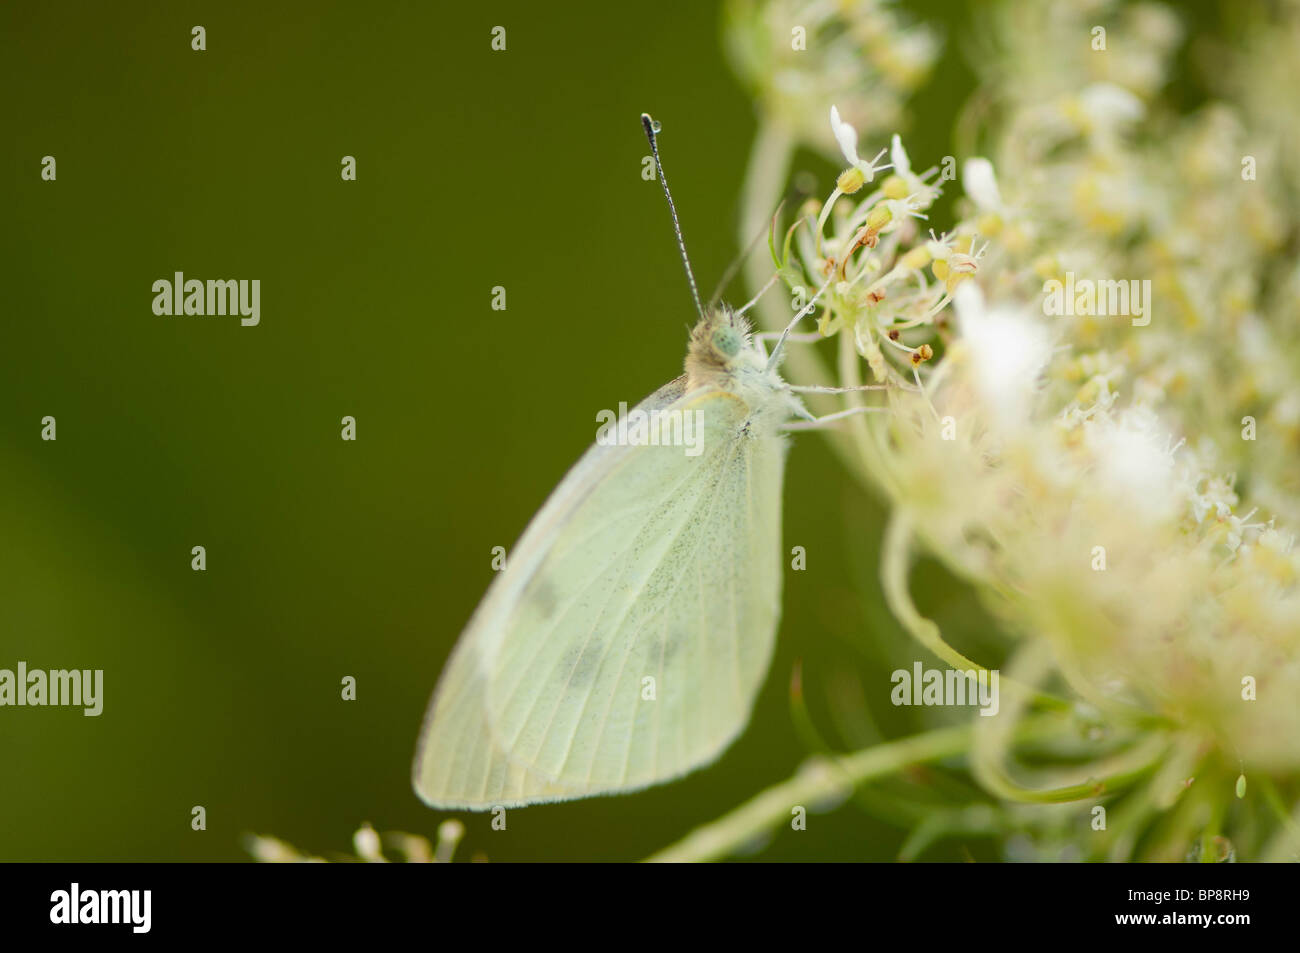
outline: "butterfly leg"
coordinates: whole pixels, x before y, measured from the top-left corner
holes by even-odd
[[[875,412],[891,412],[891,408],[885,407],[855,407],[818,417],[811,417],[807,419],[782,425],[782,430],[791,431],[825,429],[827,425],[839,420],[858,413]]]
[[[807,333],[796,333],[787,335],[787,340],[800,343],[811,343],[825,339],[819,332],[809,332]],[[780,339],[783,332],[762,332],[754,336],[759,340],[766,342]]]
[[[859,391],[880,390],[888,389],[891,385],[883,384],[865,385],[843,387],[812,385],[790,385],[789,389],[794,392],[801,393],[820,393],[835,394]]]

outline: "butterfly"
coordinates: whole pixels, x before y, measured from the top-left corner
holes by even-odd
[[[642,115],[700,316],[690,336],[683,374],[644,399],[627,417],[695,422],[695,453],[669,441],[596,443],[571,469],[529,524],[452,650],[427,710],[413,766],[413,786],[421,799],[435,808],[481,810],[628,792],[676,778],[715,760],[744,729],[770,664],[780,615],[782,586],[781,523],[783,472],[788,439],[781,430],[793,416],[814,420],[777,371],[782,346],[795,323],[815,305],[816,295],[792,321],[769,356],[741,310],[702,308],[657,150],[658,123]]]

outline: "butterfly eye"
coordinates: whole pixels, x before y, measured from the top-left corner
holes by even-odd
[[[712,342],[714,349],[721,355],[727,358],[735,357],[739,353],[741,346],[741,338],[739,332],[728,326],[723,326],[714,331]]]

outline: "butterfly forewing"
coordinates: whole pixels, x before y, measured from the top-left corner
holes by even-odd
[[[692,457],[682,446],[593,446],[538,513],[455,649],[430,706],[415,768],[416,789],[435,806],[483,808],[634,789],[679,775],[712,760],[744,726],[770,660],[780,601],[779,526],[784,446],[779,438],[751,426],[750,408],[736,395],[710,387],[685,394],[680,380],[652,395],[638,408],[698,412],[700,453]]]

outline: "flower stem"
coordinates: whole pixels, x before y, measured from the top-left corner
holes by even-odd
[[[969,723],[923,733],[869,748],[845,756],[811,759],[794,776],[762,792],[729,813],[693,831],[676,843],[648,858],[647,862],[700,862],[720,859],[789,819],[793,808],[817,803],[876,778],[892,774],[913,765],[935,761],[961,754],[967,750],[973,737],[973,723]],[[1046,716],[1040,720],[1025,720],[1016,729],[1020,740],[1031,740],[1046,736],[1059,727],[1059,719]]]

